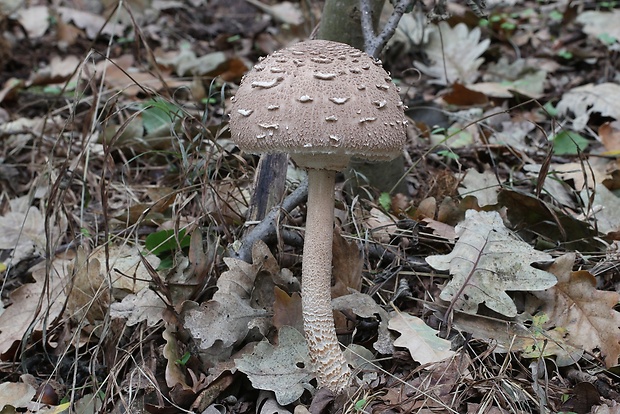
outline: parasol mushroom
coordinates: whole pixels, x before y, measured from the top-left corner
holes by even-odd
[[[252,153],[289,153],[296,164],[308,170],[308,190],[307,213],[302,269],[302,304],[305,335],[319,385],[339,394],[346,387],[351,374],[337,340],[331,303],[332,252],[335,174],[347,166],[351,158],[375,161],[389,160],[397,156],[402,150],[406,136],[406,121],[398,91],[381,64],[366,54],[345,44],[322,40],[304,41],[274,53],[259,61],[244,77],[232,102],[230,125],[231,137],[242,150]]]

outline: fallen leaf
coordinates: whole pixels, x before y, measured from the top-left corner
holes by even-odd
[[[275,299],[273,307],[274,311],[273,320],[273,326],[278,329],[285,325],[293,327],[303,333],[303,322],[301,301],[301,297],[299,293],[295,292],[289,296],[285,291],[276,286],[275,289]]]
[[[535,359],[545,357],[556,356],[555,362],[557,366],[562,367],[577,363],[583,355],[583,351],[568,344],[563,340],[563,333],[561,329],[553,329],[549,330],[541,328],[540,324],[527,320],[529,327],[525,325],[525,321],[519,316],[514,320],[509,321],[486,317],[482,318],[476,315],[470,315],[463,313],[456,313],[452,321],[453,326],[460,331],[468,333],[477,339],[487,341],[492,347],[494,353],[522,352],[524,357]]]
[[[146,287],[135,294],[130,294],[124,297],[121,302],[115,302],[110,305],[110,316],[112,319],[117,318],[125,318],[127,326],[133,326],[145,320],[148,327],[153,327],[163,319],[163,313],[166,309],[166,305],[153,289]]]
[[[104,16],[67,7],[57,7],[57,11],[65,23],[71,22],[85,31],[89,39],[95,39],[98,33],[109,36],[122,36],[124,30],[123,26],[112,22],[107,22]]]
[[[43,36],[49,27],[50,19],[49,10],[47,6],[35,6],[31,7],[23,7],[17,10],[17,19],[22,27],[28,34],[28,38],[33,39],[39,38]]]
[[[29,332],[33,335],[41,332],[43,328],[48,326],[60,316],[66,299],[64,292],[64,285],[68,279],[69,272],[68,268],[70,260],[56,259],[51,262],[49,272],[46,276],[46,264],[42,262],[31,269],[35,283],[27,283],[14,290],[10,296],[12,305],[6,308],[0,315],[0,354],[5,354],[17,341],[21,341],[25,333]]]
[[[482,207],[490,205],[494,205],[498,203],[497,194],[501,185],[498,181],[498,177],[492,172],[487,170],[481,173],[479,173],[475,168],[471,168],[466,171],[465,176],[461,181],[461,185],[458,189],[459,194],[463,197],[468,196],[474,196],[478,201],[478,205]]]
[[[310,362],[305,338],[300,332],[291,327],[283,326],[279,332],[277,345],[272,345],[267,339],[258,343],[251,354],[235,359],[235,363],[238,370],[246,374],[256,389],[274,391],[277,402],[281,405],[288,405],[300,398],[305,389],[310,387],[309,381],[313,378],[310,368]]]
[[[358,316],[364,318],[370,318],[377,319],[379,323],[377,340],[373,345],[374,349],[383,354],[390,354],[393,352],[392,337],[388,330],[387,321],[390,319],[388,313],[373,300],[369,295],[357,292],[336,298],[332,300],[332,306],[334,310],[349,310]]]
[[[0,249],[12,251],[12,256],[13,264],[16,264],[22,260],[32,256],[44,256],[46,247],[45,219],[37,207],[31,206],[24,211],[22,210],[9,212],[0,218]],[[59,233],[55,228],[53,233],[57,234]]]
[[[601,154],[603,155],[620,156],[620,121],[615,121],[613,122],[607,122],[600,126],[598,132],[606,151]]]
[[[479,75],[478,69],[484,60],[481,56],[486,50],[490,43],[490,39],[480,40],[481,30],[477,27],[470,31],[464,23],[460,23],[452,28],[447,22],[443,21],[438,24],[437,30],[430,33],[429,41],[424,50],[432,64],[428,66],[420,62],[413,63],[423,73],[433,78],[430,82],[435,84],[446,85],[459,81],[463,84],[469,84],[475,81]]]
[[[4,408],[8,406],[14,408],[23,408],[27,407],[36,394],[36,390],[30,385],[23,383],[18,383],[6,382],[0,384],[0,412],[4,413],[15,412],[13,411],[5,411]]]
[[[457,354],[451,348],[451,342],[436,336],[439,332],[426,325],[423,320],[412,315],[405,313],[398,312],[390,318],[388,325],[389,329],[399,332],[401,335],[394,342],[394,346],[408,349],[413,359],[421,364],[430,364],[444,360]]]
[[[487,96],[483,93],[471,89],[457,82],[452,85],[452,90],[448,93],[442,96],[442,99],[447,103],[451,105],[464,106],[486,105],[488,102]]]
[[[610,11],[583,11],[577,15],[576,22],[583,24],[583,31],[587,34],[602,41],[602,43],[612,50],[619,51],[618,44],[620,41],[620,27],[617,23],[620,19],[620,10],[615,9]],[[603,41],[607,39],[610,41]]]
[[[85,319],[89,321],[93,325],[97,322],[101,323],[107,313],[110,301],[110,287],[105,278],[101,272],[99,259],[95,258],[89,258],[83,248],[84,247],[78,247],[76,257],[70,269],[71,274],[70,281],[65,287],[65,293],[67,297],[67,309],[70,313],[70,317],[75,321],[81,322]]]
[[[265,309],[258,309],[251,306],[251,298],[258,273],[265,270],[263,266],[266,260],[274,260],[270,253],[266,256],[269,251],[263,241],[257,241],[253,247],[252,253],[253,263],[249,264],[241,260],[230,258],[223,258],[229,269],[220,276],[217,283],[218,289],[210,300],[201,306],[191,301],[183,302],[181,316],[184,322],[184,327],[189,330],[201,349],[206,351],[215,346],[216,354],[223,355],[231,351],[234,346],[244,339],[249,330],[249,325],[252,320],[268,315]]]
[[[601,116],[610,117],[620,121],[620,102],[616,97],[620,95],[620,85],[613,83],[603,83],[599,84],[589,84],[575,88],[565,93],[556,107],[560,115],[567,115],[570,111],[575,117],[572,122],[574,131],[582,131],[586,126],[590,118],[593,113],[599,113]]]
[[[584,190],[581,193],[581,198],[585,206],[591,207],[587,213],[588,218],[595,220],[598,231],[604,234],[607,234],[620,231],[620,197],[617,196],[602,184],[596,184],[594,191],[594,196],[591,206],[588,201],[593,192]]]
[[[547,329],[551,327],[560,327],[566,330],[565,342],[573,346],[591,352],[598,348],[605,360],[606,367],[617,365],[620,354],[620,313],[613,309],[620,300],[620,293],[609,291],[601,291],[596,289],[596,279],[588,271],[572,271],[576,255],[571,253],[558,258],[548,271],[557,277],[558,283],[552,288],[539,292],[530,293],[540,300],[531,306],[537,308],[537,314],[546,316],[547,320],[542,326]]]
[[[360,249],[355,240],[347,240],[342,236],[338,227],[334,229],[333,246],[332,274],[335,281],[331,290],[332,298],[349,294],[349,287],[360,292],[362,284],[362,272],[364,264],[364,260]]]
[[[464,221],[455,227],[459,238],[452,252],[446,255],[429,256],[425,260],[436,270],[449,270],[453,277],[440,294],[440,298],[445,301],[452,301],[455,309],[472,314],[477,313],[479,303],[484,303],[489,309],[509,317],[515,316],[517,312],[516,306],[505,291],[542,290],[551,287],[557,282],[552,274],[532,267],[531,263],[539,261],[547,261],[551,259],[550,255],[533,249],[504,226],[501,216],[496,212],[478,212],[474,210],[468,210]]]

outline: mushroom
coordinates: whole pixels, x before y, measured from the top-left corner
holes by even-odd
[[[275,52],[260,61],[242,80],[232,103],[230,118],[231,137],[242,150],[252,153],[288,153],[297,165],[307,169],[308,175],[307,216],[302,267],[302,304],[305,336],[309,347],[310,358],[316,372],[319,387],[327,387],[335,393],[341,393],[348,384],[351,373],[339,345],[335,331],[331,299],[332,252],[335,174],[347,166],[351,158],[375,161],[394,159],[402,150],[406,136],[406,119],[398,91],[381,64],[366,54],[346,44],[322,40],[310,40]]]

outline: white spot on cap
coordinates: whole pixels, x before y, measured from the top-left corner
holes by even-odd
[[[257,139],[262,139],[266,138],[266,134],[259,134],[257,135],[256,136]]]
[[[389,85],[381,84],[383,85],[378,84],[375,86],[379,89],[383,90],[387,90],[389,89]]]
[[[275,78],[269,81],[255,81],[250,84],[254,88],[260,88],[267,89],[275,86],[278,82],[279,78]]]
[[[329,122],[334,122],[338,120],[338,119],[335,115],[331,115],[325,118],[325,120]]]
[[[362,123],[368,122],[372,122],[376,120],[376,118],[374,117],[367,117],[365,118],[361,118],[359,122]]]
[[[341,138],[335,135],[329,135],[331,145],[335,146],[339,146],[341,143]]]
[[[284,71],[285,70],[279,67],[271,67],[270,70],[273,73],[283,73]]]
[[[277,129],[279,128],[279,124],[275,123],[271,124],[263,123],[259,123],[258,125],[263,128],[268,129]]]
[[[326,57],[320,56],[322,57],[315,57],[311,58],[311,61],[318,63],[324,64],[331,63],[332,61],[332,59]]]
[[[309,102],[313,100],[314,99],[307,95],[302,95],[298,100],[303,103]]]
[[[305,148],[312,148],[313,144],[312,146],[312,143],[307,143],[302,146]]]
[[[361,84],[357,86],[357,89],[360,90],[364,90],[366,89],[366,85],[362,84]]]
[[[261,71],[265,69],[264,65],[259,64],[255,64],[257,65],[254,65],[254,70],[259,71]]]
[[[386,100],[379,100],[371,102],[378,107],[380,109],[386,106],[387,102]]]
[[[313,75],[316,78],[322,80],[330,80],[335,79],[337,75],[334,73],[330,73],[314,72]]]
[[[279,109],[281,107],[278,105],[271,105],[267,106],[267,109],[270,110],[270,111]]]
[[[250,116],[253,112],[253,110],[249,109],[238,109],[237,112],[243,116],[245,117]]]
[[[347,102],[350,98],[348,97],[333,97],[329,98],[329,100],[337,104],[343,104]]]
[[[295,50],[294,51],[293,49],[292,54],[297,55],[304,55],[305,53],[301,51]]]

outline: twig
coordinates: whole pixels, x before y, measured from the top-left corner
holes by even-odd
[[[372,23],[372,15],[371,0],[360,0],[361,18],[361,25],[364,37],[365,45],[365,51],[372,57],[377,58],[389,40],[393,35],[403,14],[416,0],[398,0],[390,17],[379,35],[376,35]]]
[[[236,249],[231,246],[228,249],[228,256],[242,260],[249,263],[252,258],[252,246],[256,241],[261,240],[266,242],[275,237],[281,216],[284,213],[288,214],[307,199],[308,183],[306,179],[289,195],[283,200],[282,204],[274,207],[270,211],[264,219],[242,237],[240,247]]]

